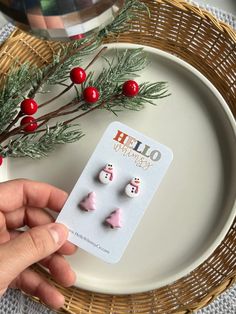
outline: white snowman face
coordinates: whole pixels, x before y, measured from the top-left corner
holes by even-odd
[[[136,185],[140,185],[140,178],[136,177],[132,179],[131,182],[131,183]]]
[[[113,169],[113,165],[112,164],[108,164],[105,166],[105,170],[112,171]]]

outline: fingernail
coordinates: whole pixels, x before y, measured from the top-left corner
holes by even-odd
[[[56,244],[60,245],[66,241],[67,237],[66,227],[64,225],[56,223],[54,223],[49,227],[49,231]]]

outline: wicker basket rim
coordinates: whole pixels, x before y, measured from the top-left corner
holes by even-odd
[[[156,0],[157,2],[162,3],[167,3],[171,4],[180,9],[184,11],[188,10],[199,16],[201,18],[209,20],[210,22],[222,32],[227,34],[230,38],[236,42],[236,32],[230,25],[225,22],[221,21],[218,19],[211,13],[205,9],[200,7],[200,5],[198,6],[195,2],[194,4],[189,2],[186,1],[188,0]]]

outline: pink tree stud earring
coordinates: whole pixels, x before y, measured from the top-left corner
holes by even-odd
[[[94,192],[90,192],[79,204],[79,206],[82,210],[87,211],[91,211],[96,210],[96,193]]]
[[[122,212],[120,208],[119,208],[114,211],[106,218],[105,223],[111,227],[113,229],[121,228],[122,227],[121,216],[121,212]]]
[[[125,194],[129,197],[134,198],[132,197],[137,197],[140,193],[140,183],[141,183],[139,178],[137,177],[134,178],[126,185],[125,190]]]
[[[108,184],[113,181],[114,177],[114,172],[113,174],[114,169],[112,164],[108,164],[100,171],[99,176],[99,181],[104,184]]]

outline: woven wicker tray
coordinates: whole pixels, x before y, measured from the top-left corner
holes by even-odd
[[[176,55],[192,65],[214,84],[223,96],[235,116],[236,110],[236,33],[227,25],[219,21],[206,11],[180,0],[143,0],[149,7],[152,17],[148,19],[144,12],[139,14],[139,18],[133,22],[132,31],[121,35],[117,38],[108,39],[109,43],[114,41],[141,44],[158,48]],[[207,260],[187,276],[167,286],[152,291],[139,294],[117,296],[88,292],[74,287],[65,289],[56,284],[49,276],[36,266],[37,271],[46,276],[53,284],[59,288],[66,298],[65,306],[59,313],[145,313],[189,313],[206,305],[236,281],[236,218],[227,235],[221,244]],[[53,52],[60,47],[60,43],[41,41],[17,29],[11,36],[0,48],[0,75],[4,77],[16,56],[20,64],[28,60],[35,64],[40,65],[47,63],[51,60]]]

